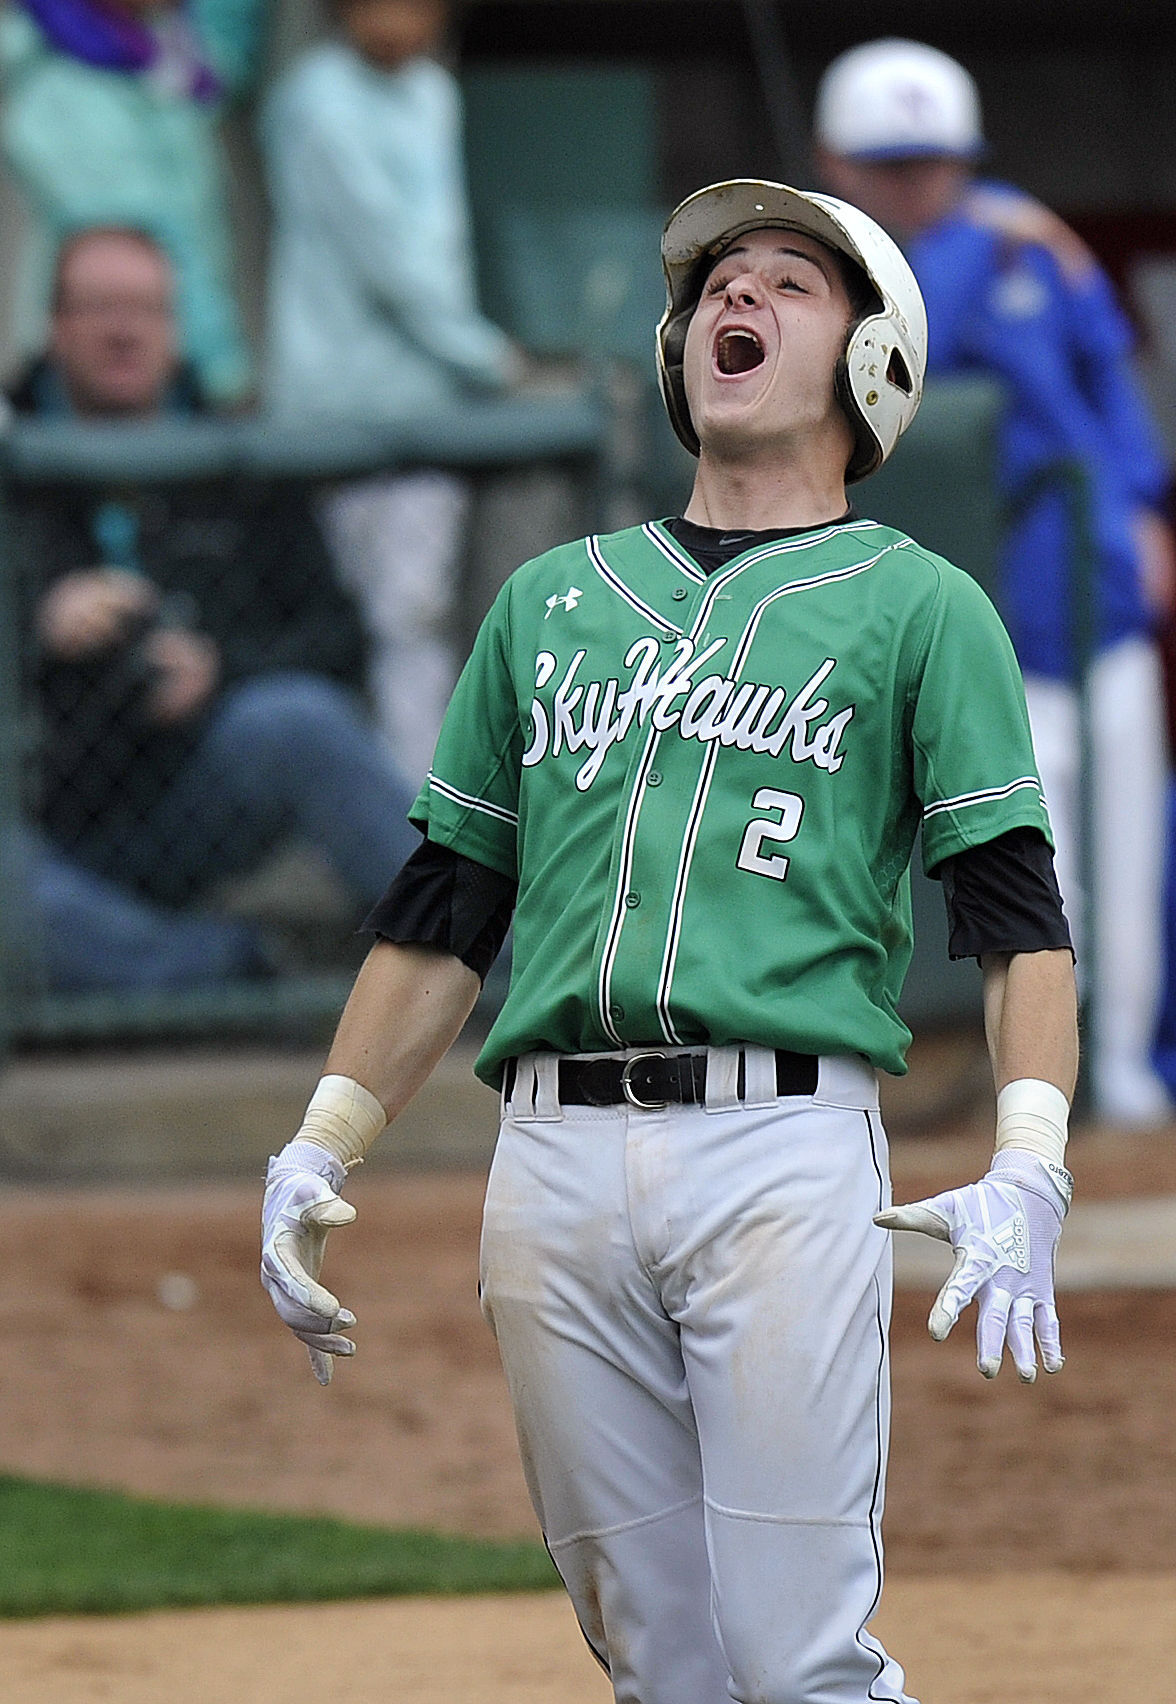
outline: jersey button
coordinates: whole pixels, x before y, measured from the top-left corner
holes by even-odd
[[[663,778],[661,772],[655,771],[650,772],[647,778],[647,785],[651,787],[656,787],[661,785]]]
[[[641,901],[641,897],[640,893],[634,890],[626,894],[624,903],[629,909],[634,909],[640,905]]]
[[[685,600],[688,595],[688,591],[684,588],[678,587],[673,589],[672,594],[673,600],[679,602]]]
[[[612,1002],[609,1008],[609,1014],[612,1019],[616,1021],[624,1020],[625,1012],[623,1005],[617,1002]]]

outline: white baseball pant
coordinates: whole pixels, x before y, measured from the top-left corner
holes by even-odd
[[[746,1096],[736,1097],[736,1048],[709,1049],[706,1107],[559,1107],[554,1054],[525,1055],[504,1117],[487,1190],[482,1249],[482,1307],[497,1336],[516,1416],[522,1458],[535,1509],[589,1645],[610,1674],[617,1704],[909,1704],[902,1671],[865,1627],[877,1607],[882,1581],[881,1523],[889,1420],[887,1336],[891,1289],[890,1240],[871,1219],[891,1199],[874,1072],[859,1058],[822,1059],[816,1095],[775,1098],[772,1052],[748,1047]]]
[[[468,483],[459,476],[436,469],[402,474],[386,474],[350,483],[330,494],[323,507],[323,522],[340,579],[359,604],[371,641],[370,683],[378,725],[395,760],[415,787],[425,777],[457,674],[454,615],[463,541],[470,500]]]
[[[1130,1123],[1164,1120],[1171,1113],[1169,1098],[1149,1059],[1158,1016],[1163,968],[1163,897],[1167,778],[1166,741],[1159,657],[1153,641],[1135,638],[1123,641],[1098,655],[1090,674],[1094,912],[1092,1079],[1096,1109],[1105,1117]],[[1080,878],[1080,800],[1081,758],[1077,694],[1067,683],[1027,673],[1025,685],[1035,751],[1057,845],[1055,864],[1077,954],[1080,983],[1084,978],[1083,939],[1085,896]]]

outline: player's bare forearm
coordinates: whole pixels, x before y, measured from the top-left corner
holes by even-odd
[[[359,1162],[389,1120],[413,1097],[462,1028],[479,992],[479,977],[454,956],[432,948],[379,941],[364,962],[342,1016],[322,1077],[295,1138],[270,1160],[262,1212],[262,1280],[284,1322],[306,1346],[316,1379],[329,1384],[334,1357],[352,1355],[355,1345],[346,1334],[356,1319],[319,1280],[329,1230],[353,1222],[356,1210],[339,1196],[349,1167]]]
[[[982,961],[985,1027],[997,1092],[1018,1079],[1034,1079],[1050,1083],[1072,1100],[1078,1067],[1077,1001],[1072,956],[1068,948],[1027,953],[986,955]]]
[[[452,954],[420,945],[400,945],[381,940],[373,947],[361,969],[343,1013],[323,1072],[353,1079],[378,1099],[390,1121],[409,1102],[461,1031],[479,995],[479,977]]]

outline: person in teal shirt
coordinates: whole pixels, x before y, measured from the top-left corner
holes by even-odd
[[[274,218],[264,387],[267,400],[279,412],[382,420],[458,401],[472,388],[495,391],[513,378],[516,358],[510,340],[478,310],[463,163],[460,92],[454,77],[434,56],[448,9],[434,0],[342,0],[336,9],[343,36],[311,49],[276,83],[262,109],[261,135]]]
[[[274,219],[263,391],[266,403],[279,417],[378,422],[427,416],[513,384],[522,361],[510,339],[479,311],[464,178],[460,94],[455,78],[436,58],[449,12],[444,0],[339,0],[336,12],[342,36],[310,50],[274,87],[263,108],[261,133]],[[458,568],[469,500],[468,482],[440,469],[355,481],[329,498],[323,517],[342,577],[363,608],[373,647],[369,681],[381,729],[408,773],[423,778],[456,672],[452,637]]]
[[[217,127],[225,89],[242,84],[256,51],[262,0],[206,6],[194,22],[178,5],[151,3],[101,9],[90,0],[23,0],[0,14],[0,58],[4,95],[0,111],[0,150],[27,203],[31,225],[19,267],[15,338],[20,354],[32,354],[43,340],[54,256],[63,238],[95,225],[128,225],[147,231],[166,248],[176,269],[183,349],[212,401],[236,404],[252,389],[252,362],[237,306],[225,163]],[[224,39],[213,42],[205,33],[223,25]]]

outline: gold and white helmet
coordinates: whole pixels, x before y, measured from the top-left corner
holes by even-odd
[[[691,195],[669,217],[661,244],[667,291],[667,308],[657,330],[658,372],[665,405],[676,434],[693,455],[701,448],[690,417],[683,379],[683,355],[687,329],[712,264],[729,244],[743,232],[766,227],[800,230],[847,257],[861,269],[876,298],[852,326],[836,378],[838,396],[854,430],[855,445],[846,474],[847,482],[860,481],[882,465],[915,415],[921,398],[927,351],[927,318],[922,296],[912,270],[897,245],[878,224],[860,210],[831,196],[800,191],[767,180],[741,179],[714,184]]]

